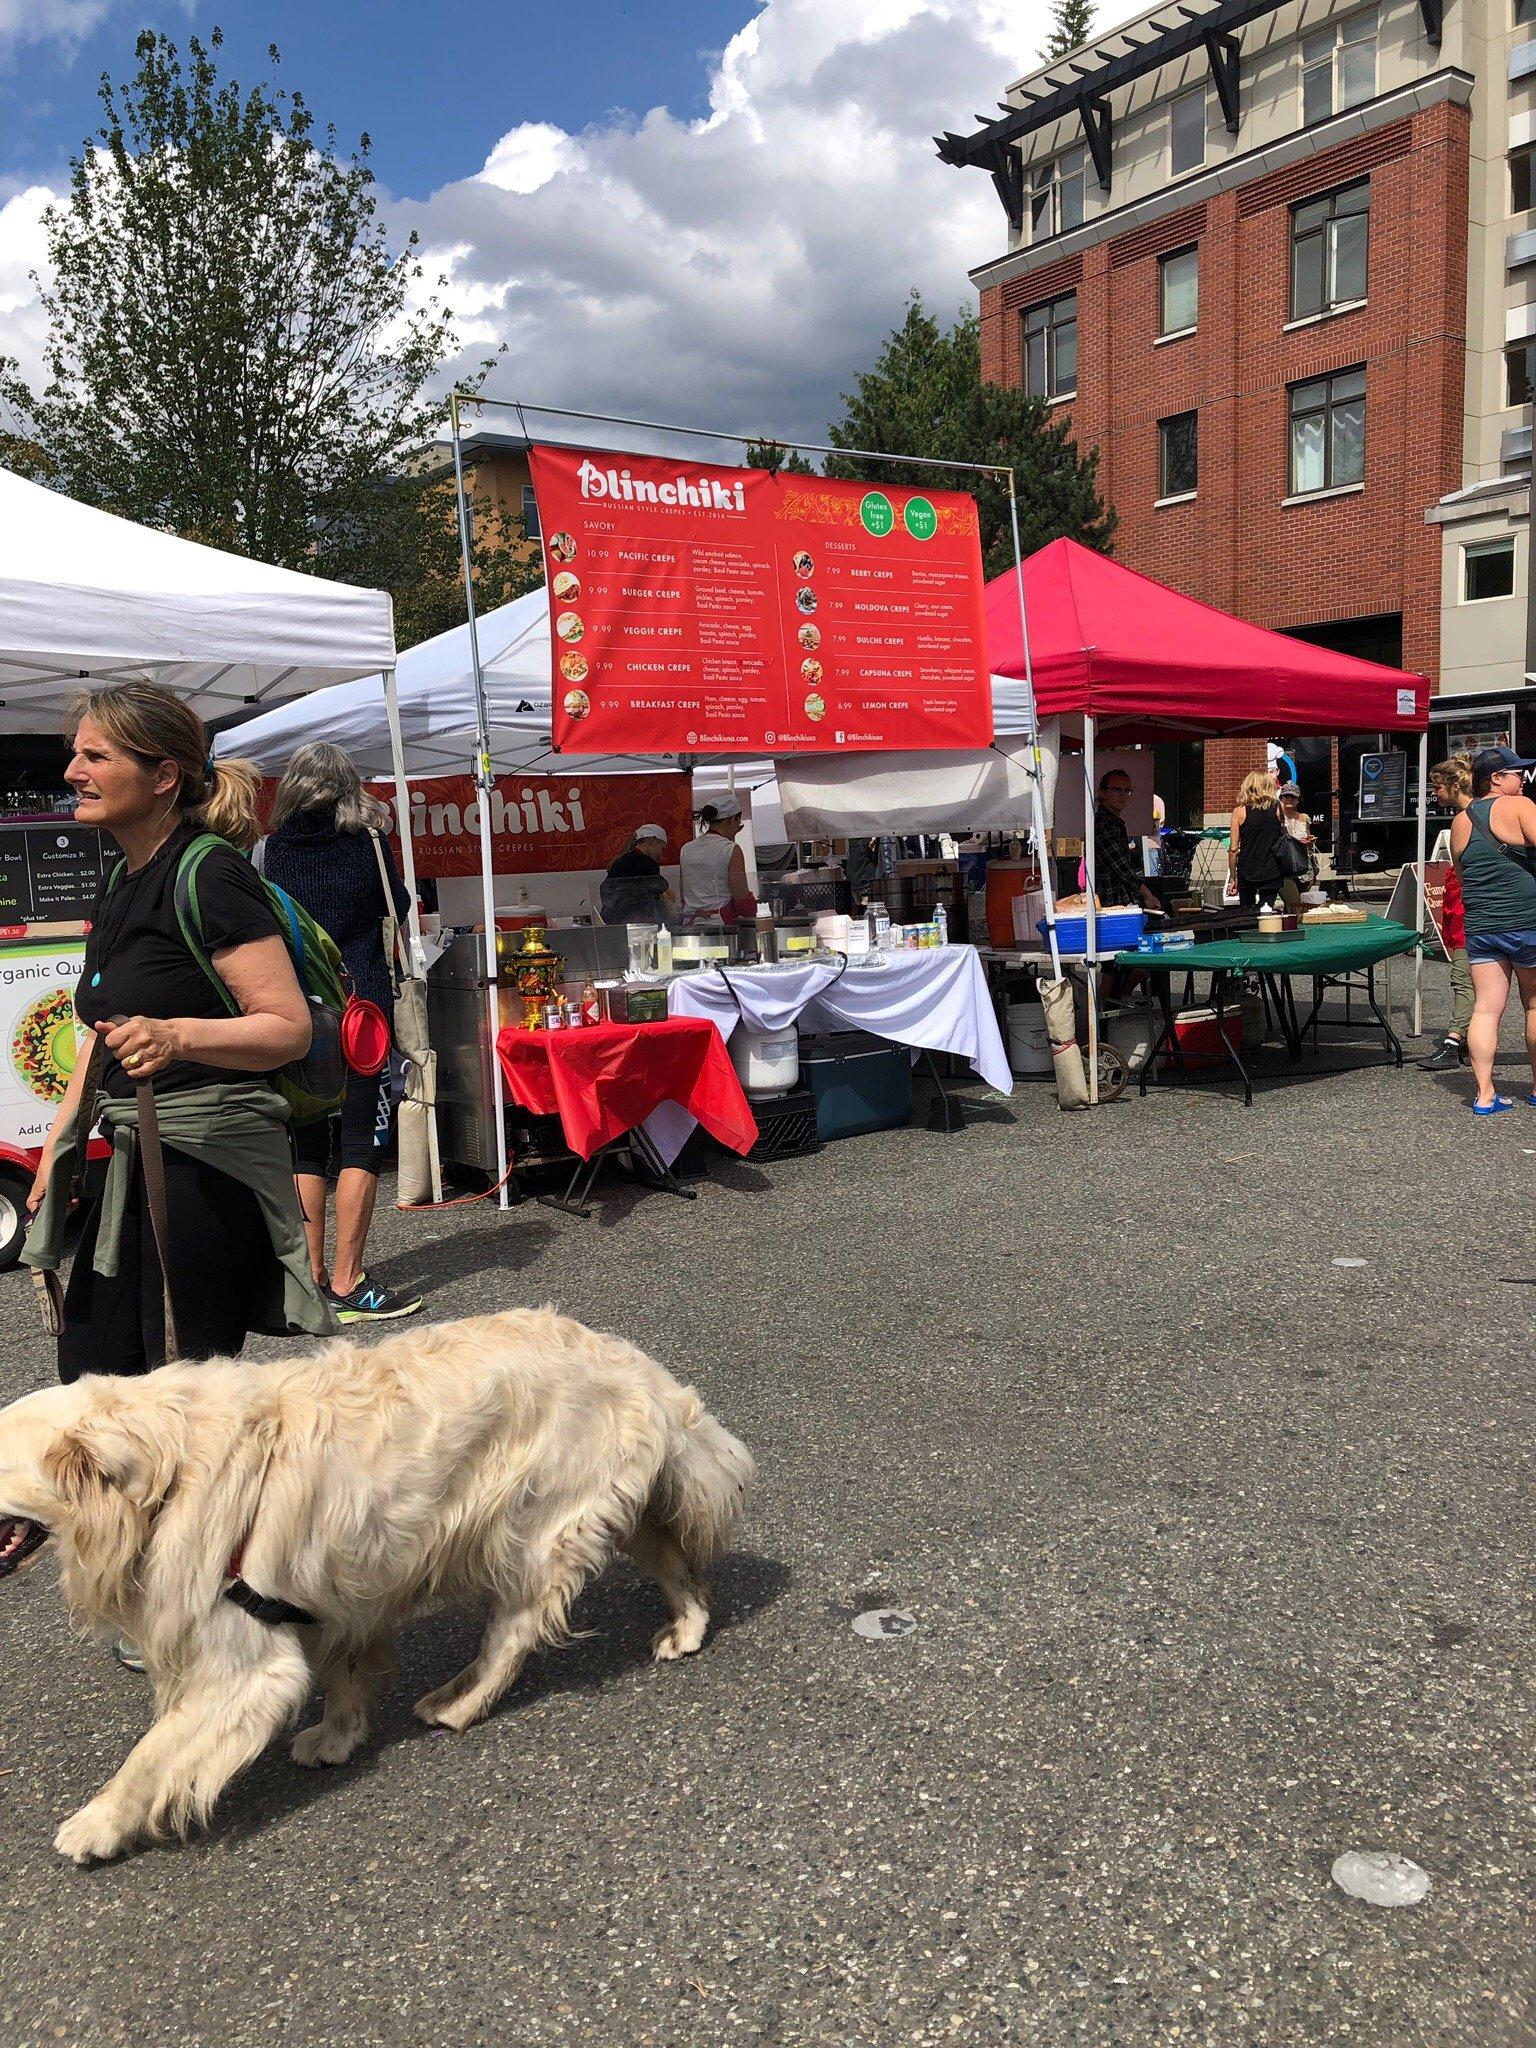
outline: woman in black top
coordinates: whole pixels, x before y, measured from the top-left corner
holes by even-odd
[[[1287,831],[1278,800],[1278,782],[1272,774],[1253,772],[1244,779],[1239,794],[1239,803],[1230,816],[1229,876],[1234,880],[1243,908],[1279,903],[1285,878],[1277,850]]]
[[[318,742],[301,746],[292,757],[273,800],[270,833],[257,856],[267,877],[291,895],[336,942],[357,993],[392,1017],[391,968],[385,956],[382,925],[387,914],[403,922],[410,904],[385,838],[390,813],[365,792],[352,760],[334,744]],[[314,1274],[342,1323],[389,1320],[416,1312],[421,1297],[391,1290],[367,1276],[364,1253],[391,1128],[390,1078],[388,1065],[376,1078],[349,1073],[340,1119],[322,1120],[294,1131],[295,1172]],[[326,1263],[326,1214],[333,1129],[340,1124],[334,1259]]]
[[[174,895],[180,856],[200,832],[253,838],[255,779],[244,763],[210,763],[203,723],[183,701],[152,683],[128,682],[89,692],[77,705],[67,783],[78,793],[77,820],[110,833],[124,855],[96,903],[75,1001],[77,1017],[104,1042],[99,1088],[106,1098],[132,1098],[139,1084],[153,1079],[158,1101],[215,1084],[252,1083],[307,1051],[312,1033],[308,1007],[262,884],[233,844],[216,848],[203,859],[196,884],[206,948],[241,1012],[233,1015],[182,939]],[[168,1142],[163,1152],[170,1242],[176,1253],[170,1284],[182,1357],[237,1354],[280,1276],[272,1223],[247,1178],[220,1170],[217,1131],[197,1156]],[[141,1170],[136,1163],[110,1273],[95,1270],[101,1202],[89,1209],[65,1296],[58,1369],[66,1383],[83,1373],[139,1373],[163,1362],[166,1347],[161,1273]],[[92,1062],[83,1044],[60,1111],[46,1140],[28,1204],[35,1212],[48,1188],[60,1127],[81,1101]],[[326,1327],[324,1308],[315,1301],[316,1328]]]

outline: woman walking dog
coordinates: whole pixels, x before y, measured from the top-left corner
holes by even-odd
[[[61,1262],[65,1225],[97,1108],[113,1150],[103,1191],[88,1210],[59,1316],[57,1369],[65,1384],[87,1374],[142,1374],[167,1360],[170,1315],[177,1351],[187,1361],[239,1354],[250,1330],[334,1332],[335,1319],[312,1278],[291,1170],[287,1104],[267,1076],[307,1052],[313,1035],[310,1012],[263,884],[236,845],[250,846],[255,834],[254,773],[242,763],[211,763],[203,723],[185,703],[151,682],[127,682],[88,692],[77,702],[67,780],[78,796],[77,819],[108,832],[123,852],[95,904],[74,1008],[89,1033],[46,1141],[29,1200],[34,1219],[21,1257],[33,1268],[52,1275]],[[220,835],[197,868],[197,905],[207,952],[234,1009],[188,947],[177,909],[182,858],[200,835]],[[153,1084],[154,1130],[143,1136],[138,1108],[144,1083]],[[156,1207],[173,1258],[163,1270],[157,1238]],[[120,1660],[142,1669],[130,1645],[119,1644]]]

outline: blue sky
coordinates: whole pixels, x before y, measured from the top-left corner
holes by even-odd
[[[47,271],[43,213],[60,191],[68,157],[95,123],[97,74],[130,75],[139,26],[160,26],[179,43],[219,22],[227,34],[222,69],[249,85],[264,69],[268,41],[282,49],[282,77],[348,145],[367,129],[392,233],[416,232],[463,346],[443,378],[500,350],[489,389],[499,395],[795,439],[820,438],[859,371],[871,364],[914,289],[945,316],[976,302],[967,271],[1003,251],[1004,217],[986,176],[938,164],[931,136],[965,127],[1031,65],[1049,24],[1049,0],[759,0],[502,0],[31,0],[0,0],[0,348],[38,376],[47,326],[32,274]],[[1103,0],[1103,18],[1126,13],[1125,0]]]
[[[217,24],[224,30],[226,67],[245,84],[266,73],[268,44],[279,45],[285,82],[300,89],[347,146],[365,129],[372,135],[378,176],[396,193],[420,197],[480,166],[501,134],[523,119],[579,127],[615,107],[643,110],[662,104],[683,117],[706,111],[708,62],[758,9],[752,0],[574,0],[562,5],[488,5],[482,0],[355,0],[348,6],[329,0],[205,0],[195,7],[115,3],[81,40],[53,37],[0,53],[0,175],[18,182],[54,178],[98,121],[97,80],[104,69],[117,78],[132,74],[134,41],[141,27],[161,29],[178,43]]]

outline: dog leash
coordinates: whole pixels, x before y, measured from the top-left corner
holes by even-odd
[[[153,1080],[136,1083],[135,1092],[138,1114],[140,1155],[153,1234],[162,1274],[165,1363],[175,1362],[181,1357],[170,1286],[169,1234],[164,1163]]]

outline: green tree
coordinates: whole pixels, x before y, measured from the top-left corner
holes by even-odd
[[[748,442],[743,466],[768,471],[771,475],[780,473],[808,475],[817,474],[815,466],[794,448],[773,440],[762,440]]]
[[[1023,390],[982,381],[979,320],[966,310],[947,333],[914,292],[902,322],[888,337],[873,368],[858,377],[853,393],[843,395],[844,414],[827,429],[833,446],[898,455],[1013,466],[1024,554],[1063,534],[1107,552],[1115,521],[1097,489],[1097,450],[1080,457],[1065,421]],[[894,464],[840,455],[826,458],[827,475],[908,485],[969,490],[977,498],[983,563],[988,578],[997,575],[1014,562],[1007,479],[934,469],[931,461]]]
[[[272,77],[248,91],[218,75],[219,30],[189,41],[186,64],[168,38],[146,30],[136,42],[137,72],[125,85],[101,78],[102,126],[72,163],[69,197],[45,216],[50,273],[45,388],[35,397],[11,371],[0,390],[63,491],[129,517],[265,560],[392,588],[408,601],[415,583],[457,562],[457,538],[428,454],[442,414],[433,390],[456,344],[451,316],[425,279],[414,234],[395,247],[379,215],[367,135],[346,161],[300,96],[277,85],[278,49],[269,49]]]
[[[1053,0],[1051,31],[1043,52],[1047,61],[1059,60],[1082,46],[1092,34],[1095,8],[1092,0]]]

